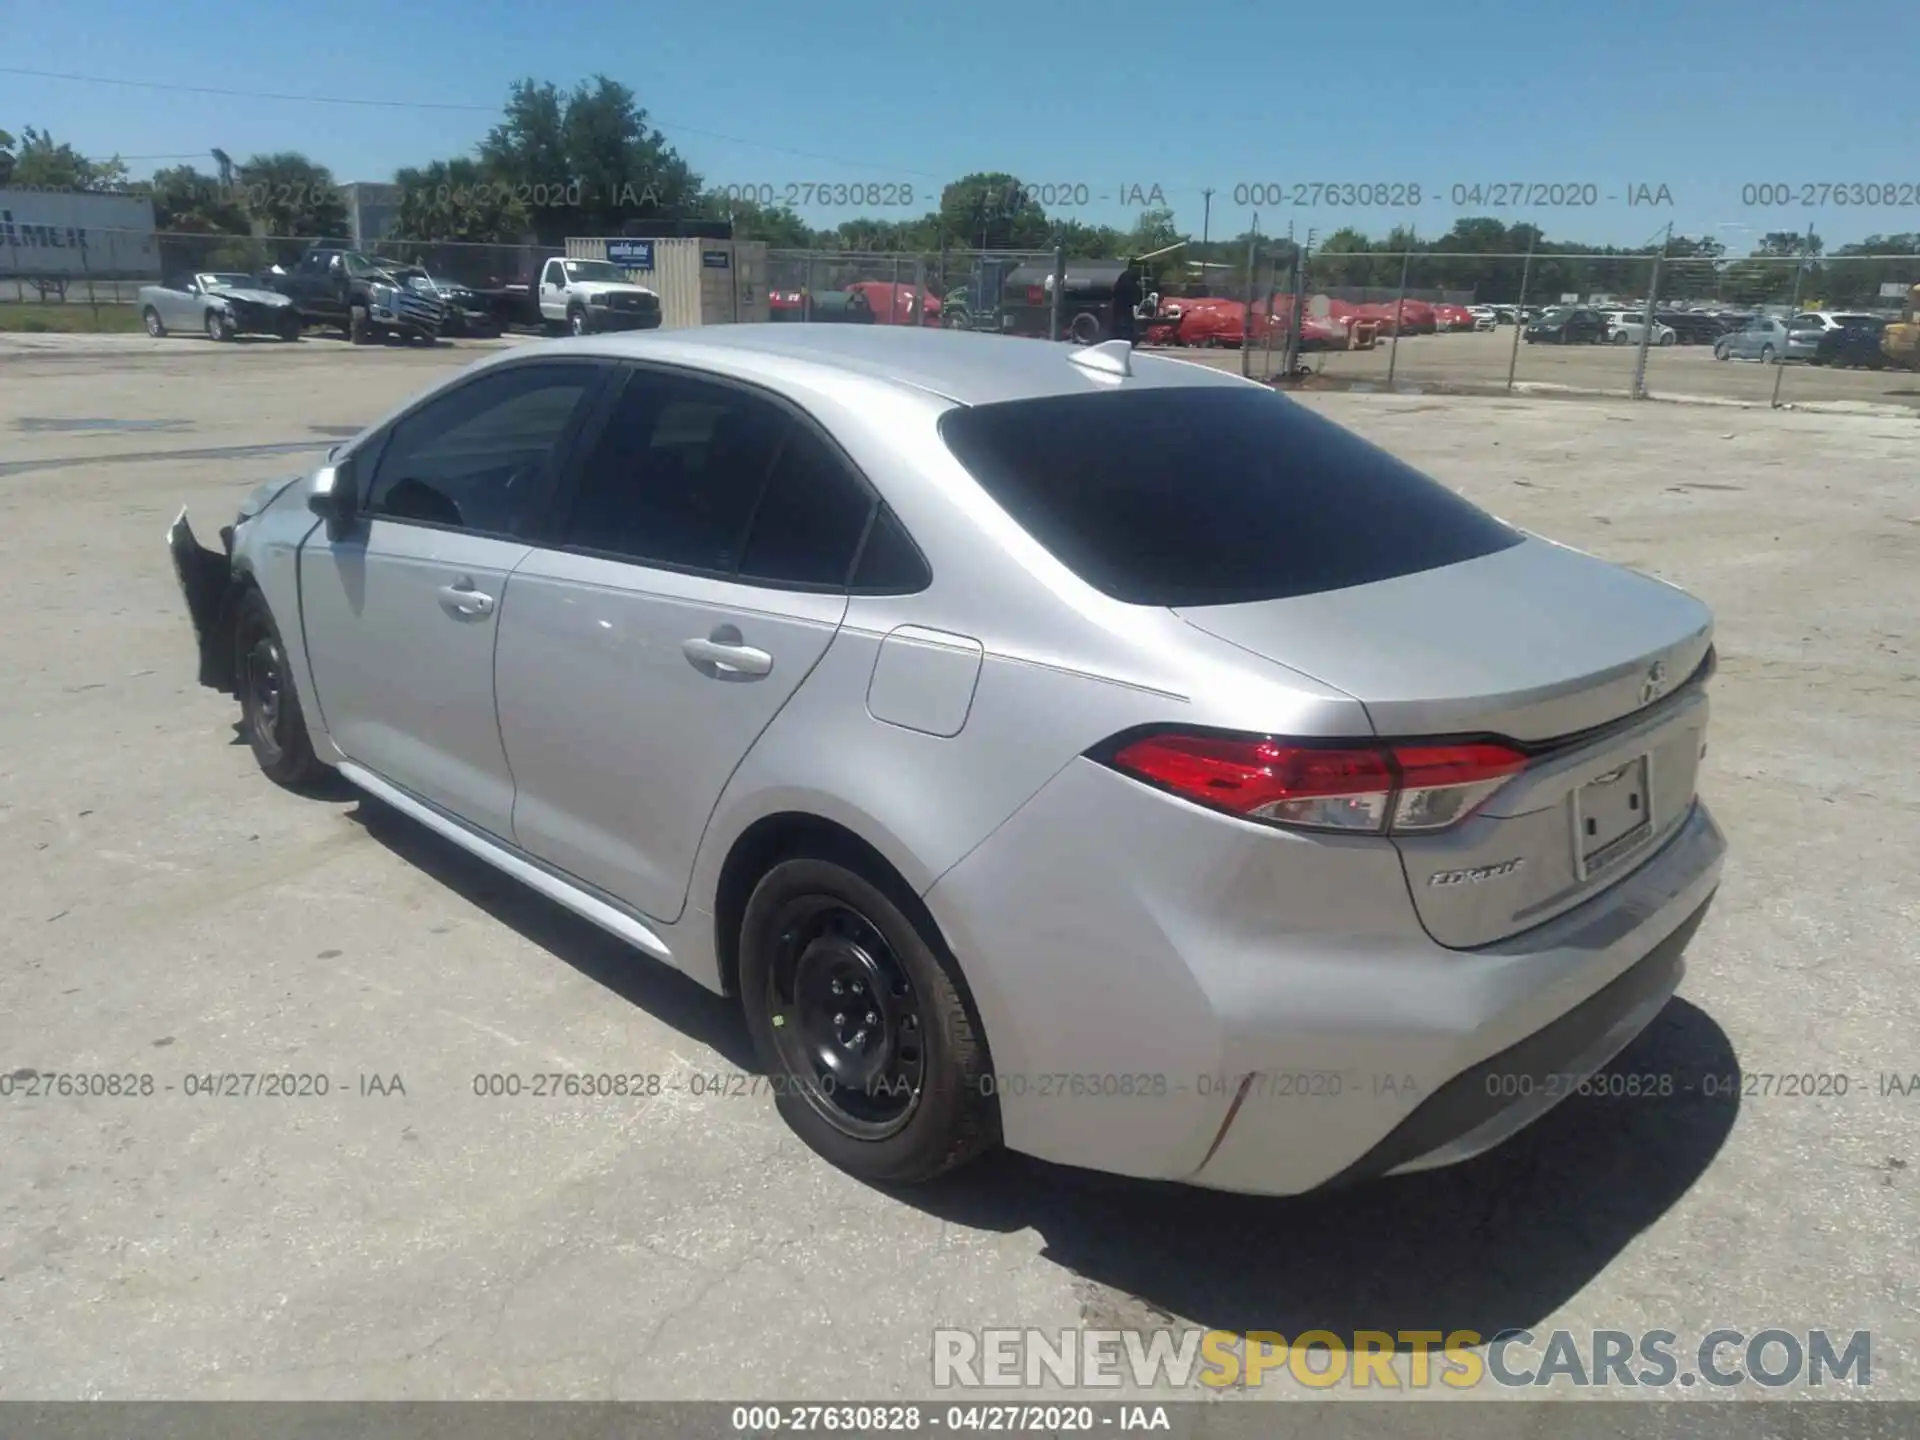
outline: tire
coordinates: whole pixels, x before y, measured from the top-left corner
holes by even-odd
[[[1725,346],[1716,344],[1713,350],[1713,358],[1718,361],[1727,361],[1730,357],[1729,351]]]
[[[152,338],[162,338],[167,334],[165,326],[154,307],[149,306],[144,309],[142,316],[146,331]]]
[[[208,339],[218,342],[233,341],[235,333],[231,323],[225,315],[215,309],[206,312],[204,323]]]
[[[289,315],[281,321],[278,330],[281,339],[290,342],[299,341],[302,337],[302,325],[297,315]]]
[[[1773,347],[1769,344],[1762,347],[1759,358],[1762,365],[1778,364]]]
[[[1082,345],[1098,343],[1103,337],[1105,328],[1098,317],[1084,311],[1074,316],[1068,327],[1068,338],[1071,342]]]
[[[775,1088],[778,1110],[795,1133],[823,1158],[862,1180],[879,1184],[918,1184],[958,1167],[998,1143],[1000,1132],[986,1045],[958,970],[907,888],[890,875],[869,875],[864,861],[809,855],[782,860],[759,881],[745,908],[739,936],[740,993],[756,1054]],[[884,989],[881,1001],[865,1012],[852,1009]]]
[[[1625,345],[1631,343],[1630,338],[1625,331],[1620,331],[1615,333],[1612,339],[1612,343],[1616,345]]]
[[[314,753],[297,694],[293,686],[280,635],[264,595],[249,586],[237,605],[234,627],[234,683],[242,708],[242,730],[261,770],[277,784],[300,791],[313,785],[327,770]]]
[[[358,345],[369,344],[374,338],[369,314],[365,307],[355,306],[349,310],[348,337],[351,343]]]
[[[591,326],[586,311],[582,308],[577,307],[569,310],[567,320],[568,332],[575,337],[582,337],[591,333]]]
[[[1659,336],[1658,343],[1662,347],[1674,345],[1677,341],[1677,334],[1673,332],[1669,332]]]

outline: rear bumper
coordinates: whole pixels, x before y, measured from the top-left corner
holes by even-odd
[[[1554,920],[1497,944],[1463,952],[1438,946],[1419,925],[1393,848],[1366,840],[1295,834],[1227,821],[1082,760],[1069,768],[927,892],[926,900],[969,978],[991,1050],[1004,1134],[1011,1148],[1064,1164],[1249,1193],[1284,1194],[1467,1158],[1518,1131],[1620,1050],[1659,1010],[1680,980],[1680,956],[1719,880],[1725,841],[1703,805],[1634,873]]]
[[[1490,1150],[1547,1112],[1620,1053],[1666,1005],[1685,975],[1683,952],[1711,905],[1711,896],[1672,933],[1623,974],[1541,1030],[1448,1080],[1361,1158],[1319,1188],[1337,1188],[1385,1175],[1411,1172],[1457,1163]]]

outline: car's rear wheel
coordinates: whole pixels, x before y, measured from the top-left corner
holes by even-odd
[[[590,333],[590,324],[586,311],[581,308],[573,308],[568,315],[568,329],[570,334],[576,337],[584,336]]]
[[[1658,341],[1661,346],[1669,346],[1675,344],[1677,339],[1677,333],[1669,331],[1661,334]]]
[[[370,343],[374,337],[371,325],[369,311],[363,306],[354,306],[349,311],[348,336],[351,343],[361,345]]]
[[[163,338],[166,333],[165,327],[155,308],[149,306],[143,312],[143,322],[147,333],[154,338]]]
[[[1612,338],[1612,343],[1619,345],[1623,345],[1631,343],[1631,338],[1626,331],[1616,331]]]
[[[812,855],[782,860],[759,881],[746,906],[739,936],[740,991],[757,1056],[773,1083],[781,1116],[814,1151],[859,1178],[877,1183],[920,1183],[964,1163],[998,1141],[999,1126],[985,1043],[957,968],[918,910],[910,891],[891,877],[867,874],[859,861]]]
[[[278,333],[283,340],[291,342],[300,340],[302,336],[302,325],[297,314],[289,313],[280,320],[278,327]]]
[[[239,601],[235,617],[233,674],[242,709],[242,729],[260,768],[272,781],[299,790],[313,784],[326,770],[314,753],[278,630],[263,594],[249,587]]]

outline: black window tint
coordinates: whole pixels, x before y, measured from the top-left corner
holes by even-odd
[[[883,505],[874,519],[852,580],[853,590],[893,593],[911,593],[925,588],[932,580],[925,561],[890,509]]]
[[[762,486],[791,422],[783,411],[743,391],[697,381],[638,373],[631,378],[604,431],[581,467],[579,490],[562,539],[566,545],[667,566],[733,573]]]
[[[872,499],[825,443],[809,429],[796,425],[782,450],[755,515],[740,573],[745,577],[781,583],[844,586],[873,506]]]
[[[531,518],[543,494],[554,449],[599,373],[591,365],[521,365],[480,378],[423,407],[395,426],[383,449],[367,500],[372,515],[450,525],[483,533],[516,535]]]
[[[1009,402],[950,411],[940,423],[945,442],[989,494],[1060,561],[1109,596],[1133,603],[1170,606],[1256,601],[1338,590],[1472,559],[1519,543],[1523,537],[1438,483],[1332,422],[1274,394],[1241,387],[1185,386]]]

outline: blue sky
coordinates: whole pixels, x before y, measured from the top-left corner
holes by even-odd
[[[1535,221],[1554,237],[1639,245],[1665,228],[1716,235],[1739,254],[1763,231],[1817,227],[1828,244],[1920,226],[1920,0],[1570,0],[1172,5],[1120,0],[986,0],[949,5],[731,0],[724,4],[541,5],[490,0],[336,0],[296,6],[283,0],[92,1],[83,25],[24,23],[26,5],[0,0],[0,129],[37,124],[91,154],[137,157],[301,149],[345,180],[386,180],[397,166],[472,150],[514,79],[529,75],[567,85],[599,70],[631,86],[667,135],[709,182],[765,186],[857,182],[914,186],[915,215],[941,183],[973,169],[1002,169],[1088,200],[1068,212],[1089,222],[1128,223],[1127,195],[1161,190],[1183,230],[1201,232],[1203,187],[1213,186],[1211,233],[1233,235],[1252,220],[1254,185],[1375,184],[1422,187],[1420,206],[1259,205],[1262,232],[1408,223],[1437,234],[1462,210]],[[36,78],[12,68],[186,85],[476,107],[382,108],[205,95]],[[1596,206],[1524,209],[1453,205],[1453,188],[1508,181],[1595,187]],[[1799,186],[1846,182],[1904,185],[1906,206],[1801,206]],[[1755,206],[1743,186],[1791,186],[1791,205]],[[1672,204],[1628,205],[1640,185],[1667,188]],[[801,212],[818,225],[864,212],[812,207]],[[172,159],[131,160],[136,175]]]

